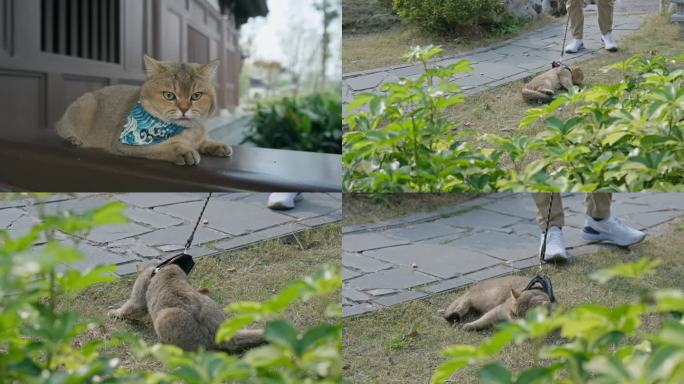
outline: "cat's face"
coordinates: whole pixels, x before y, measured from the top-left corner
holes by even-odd
[[[204,65],[189,63],[177,63],[159,62],[145,55],[145,63],[148,74],[148,78],[141,88],[141,104],[146,111],[158,118],[181,126],[190,127],[203,122],[213,114],[215,107],[215,89],[212,81],[220,61],[216,60]]]

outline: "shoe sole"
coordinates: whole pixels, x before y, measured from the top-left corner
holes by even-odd
[[[294,205],[292,205],[290,206],[283,203],[275,203],[273,204],[268,206],[268,208],[278,210],[287,210],[292,209],[296,206]]]
[[[618,50],[618,48],[616,47],[612,48],[606,48],[607,51],[612,52],[617,52]]]
[[[545,255],[544,257],[544,261],[547,262],[553,262],[551,263],[558,262],[563,262],[568,260],[568,256],[566,255],[557,254],[555,255]]]
[[[565,53],[573,54],[577,53],[582,50],[585,49],[585,46],[583,45],[579,47],[578,50],[574,51],[569,50],[565,50]]]
[[[637,244],[643,241],[646,236],[642,236],[639,240],[635,242],[622,244],[600,234],[596,235],[590,234],[583,231],[582,234],[582,238],[586,240],[597,242],[607,242],[618,246],[625,247]]]

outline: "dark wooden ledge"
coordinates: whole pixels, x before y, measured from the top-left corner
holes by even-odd
[[[73,148],[63,143],[59,138],[52,136],[19,140],[0,139],[0,188],[10,190],[52,192],[76,191],[80,192],[99,191],[115,192],[134,191],[164,192],[175,191],[236,191],[243,190],[273,192],[286,192],[341,191],[341,156],[337,155],[246,147],[235,147],[232,158],[216,158],[203,156],[200,165],[195,167],[184,167],[165,162],[116,156],[108,154],[101,150]]]

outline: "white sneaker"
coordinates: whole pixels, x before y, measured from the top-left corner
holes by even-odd
[[[611,216],[610,218],[598,221],[590,217],[586,218],[582,234],[583,239],[594,241],[606,241],[621,246],[629,246],[641,242],[645,237],[645,233],[632,228],[625,224],[617,217]]]
[[[558,261],[563,261],[568,259],[568,257],[564,242],[564,236],[562,231],[560,227],[554,227],[549,228],[546,242],[546,246],[544,258],[544,261],[549,261],[553,262]],[[540,253],[544,240],[544,236],[543,232],[541,236],[540,247]]]
[[[602,40],[604,44],[604,46],[607,51],[614,52],[618,50],[618,46],[616,42],[613,39],[610,32],[602,36]]]
[[[568,53],[576,53],[580,50],[584,48],[583,40],[579,39],[573,39],[565,48],[565,52]]]
[[[273,209],[279,210],[283,210],[294,209],[296,201],[300,201],[303,197],[302,192],[297,192],[295,193],[270,193],[268,201],[268,208]]]

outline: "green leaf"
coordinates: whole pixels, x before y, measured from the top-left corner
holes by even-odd
[[[480,382],[484,383],[501,384],[511,384],[512,376],[508,369],[501,364],[497,362],[486,365],[480,371]]]
[[[276,320],[268,323],[265,328],[265,339],[271,343],[279,346],[287,348],[299,356],[301,356],[301,349],[299,343],[297,330],[286,320]]]
[[[230,340],[238,331],[244,328],[250,324],[258,320],[258,316],[254,315],[237,315],[224,322],[217,331],[215,338],[217,344],[223,342]]]
[[[323,324],[318,326],[308,329],[301,338],[300,345],[301,354],[305,353],[310,349],[316,346],[329,341],[340,341],[341,331],[341,324],[331,325]]]
[[[624,263],[611,268],[599,270],[591,274],[590,278],[602,284],[604,284],[614,278],[618,277],[637,278],[642,276],[655,274],[655,268],[663,262],[657,259],[653,260],[647,257],[643,257],[637,262]]]

